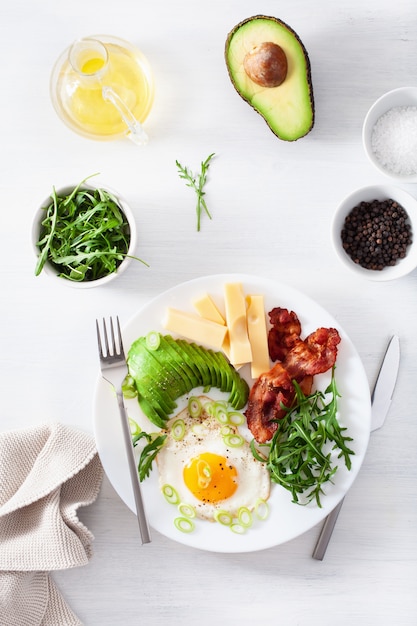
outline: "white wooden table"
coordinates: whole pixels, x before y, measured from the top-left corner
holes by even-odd
[[[56,420],[92,431],[92,393],[98,372],[94,317],[117,313],[125,322],[155,295],[185,280],[213,273],[242,272],[278,279],[309,295],[331,312],[355,343],[372,385],[388,336],[397,332],[402,342],[402,360],[397,389],[385,427],[373,435],[360,474],[348,494],[324,562],[310,558],[321,527],[317,527],[288,543],[258,553],[222,554],[189,549],[154,532],[151,545],[139,546],[136,520],[106,480],[97,502],[79,513],[95,536],[94,556],[89,566],[54,574],[69,604],[87,626],[194,624],[235,624],[274,623],[305,626],[362,624],[384,626],[417,624],[417,605],[416,354],[417,272],[394,283],[363,282],[338,265],[330,244],[330,222],[337,203],[354,188],[387,181],[368,164],[361,146],[361,124],[370,104],[386,90],[417,83],[417,9],[414,0],[283,1],[215,0],[208,2],[156,0],[152,2],[81,0],[64,3],[47,0],[15,0],[0,9],[1,265],[1,429],[7,429]],[[30,236],[33,212],[53,187],[77,181],[97,171],[100,182],[119,190],[133,206],[139,231],[138,254],[150,263],[149,270],[138,263],[113,284],[101,289],[81,291],[58,286],[43,276],[35,278]],[[157,88],[155,104],[146,126],[151,140],[144,150],[126,141],[103,143],[86,140],[67,129],[54,113],[49,96],[49,76],[56,58],[75,38],[101,32],[128,39],[144,51],[153,66]],[[222,52],[228,31],[241,20],[259,13],[280,17],[298,32],[310,55],[316,107],[316,125],[310,135],[292,144],[279,141],[255,112],[235,93],[227,75]],[[176,172],[175,159],[195,167],[210,153],[215,151],[206,195],[214,220],[203,220],[201,233],[195,231],[194,199]],[[417,197],[417,185],[406,188]]]

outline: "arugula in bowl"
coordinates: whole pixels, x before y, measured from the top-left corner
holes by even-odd
[[[34,275],[39,275],[44,268],[46,272],[68,280],[75,284],[109,280],[122,271],[129,260],[133,258],[147,264],[132,254],[136,245],[136,230],[134,218],[125,202],[118,196],[106,189],[85,185],[86,178],[75,187],[68,187],[53,191],[48,200],[44,202],[35,219],[33,236],[38,258]]]

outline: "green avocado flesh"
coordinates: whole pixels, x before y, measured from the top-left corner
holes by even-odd
[[[160,335],[160,343],[156,349],[149,348],[145,337],[140,337],[130,347],[127,358],[129,372],[123,385],[123,391],[127,398],[136,395],[141,409],[151,422],[160,428],[164,428],[166,422],[177,406],[176,400],[193,389],[200,386],[206,388],[215,387],[230,394],[229,401],[233,408],[242,409],[248,400],[249,388],[246,382],[229,362],[223,353],[210,350],[196,344],[167,335]]]
[[[284,141],[295,141],[310,132],[314,124],[314,104],[310,65],[308,54],[297,34],[286,24],[277,18],[262,16],[256,16],[247,19],[236,26],[227,36],[225,51],[225,61],[231,81],[239,95],[253,107],[265,120],[274,134]],[[287,59],[287,74],[281,85],[274,87],[264,87],[253,81],[245,71],[244,62],[246,55],[266,42],[270,42],[279,46],[284,52]]]

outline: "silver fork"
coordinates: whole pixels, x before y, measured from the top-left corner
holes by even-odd
[[[121,331],[118,317],[116,317],[116,323],[117,341],[112,317],[110,320],[110,343],[105,320],[103,317],[103,335],[104,341],[102,341],[99,324],[96,319],[97,336],[101,371],[103,378],[113,386],[116,393],[120,415],[125,447],[128,460],[130,475],[134,496],[142,544],[151,542],[151,538],[143,501],[133,448],[129,423],[122,392],[122,383],[128,372],[123,346]]]

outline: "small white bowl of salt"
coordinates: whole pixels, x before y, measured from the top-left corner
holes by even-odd
[[[401,87],[386,93],[375,102],[369,110],[364,121],[362,133],[363,144],[367,155],[372,164],[382,173],[394,180],[405,183],[417,183],[417,87]]]

